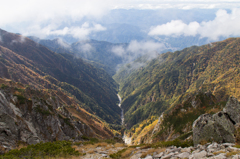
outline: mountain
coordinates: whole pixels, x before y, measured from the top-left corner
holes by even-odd
[[[113,53],[112,50],[115,47],[122,46],[120,47],[125,47],[128,45],[126,44],[115,44],[103,41],[92,40],[80,41],[70,44],[69,44],[58,38],[58,39],[49,40],[41,39],[34,37],[28,37],[31,39],[55,52],[63,54],[70,54],[75,56],[76,57],[80,57],[86,61],[87,62],[95,66],[95,67],[103,69],[108,72],[111,76],[115,74],[117,69],[118,65],[123,63],[123,57]]]
[[[115,23],[113,24],[107,24],[106,26],[107,30],[105,31],[98,32],[91,35],[90,38],[93,39],[100,41],[105,41],[113,43],[129,43],[133,40],[141,41],[146,39],[147,35],[147,33],[143,31],[138,27],[133,25],[131,25],[124,23]]]
[[[120,124],[120,115],[121,111],[117,104],[118,100],[117,93],[117,85],[115,82],[104,70],[98,69],[82,60],[71,55],[59,54],[51,51],[45,47],[29,39],[19,35],[0,30],[1,39],[0,43],[1,51],[1,78],[6,78],[15,82],[19,82],[26,85],[31,85],[37,88],[45,89],[64,90],[74,98],[75,98],[81,103],[81,107],[105,120],[107,122],[114,124]]]
[[[44,89],[36,88],[35,85],[24,85],[18,82],[13,82],[12,80],[0,78],[1,87],[0,88],[0,97],[1,107],[0,111],[1,131],[0,137],[1,149],[1,153],[3,153],[19,146],[20,142],[25,145],[34,144],[41,142],[52,142],[58,140],[73,140],[77,141],[82,140],[83,136],[102,138],[113,138],[114,134],[114,130],[110,129],[108,125],[101,119],[95,115],[91,114],[81,107],[81,103],[76,99],[70,96],[60,88],[55,89]],[[39,77],[31,70],[26,67],[20,71],[22,74],[31,73],[32,77]],[[21,67],[21,65],[15,65],[15,67]],[[48,86],[53,84],[48,83]],[[41,76],[38,80],[42,78]],[[42,80],[39,84],[43,82]]]
[[[214,104],[210,107],[213,108],[216,103],[222,102],[226,102],[229,96],[232,95],[239,99],[240,84],[238,79],[240,75],[239,64],[240,57],[239,50],[240,38],[230,38],[230,39],[201,46],[194,46],[175,52],[168,52],[160,55],[156,58],[145,63],[140,67],[134,69],[134,62],[123,68],[114,76],[115,80],[120,83],[120,94],[123,99],[122,106],[125,113],[125,123],[132,135],[136,130],[143,129],[148,125],[150,126],[154,121],[157,121],[159,115],[163,113],[163,112],[167,114],[179,104],[182,105],[190,98],[196,96],[200,92],[204,93],[210,91],[214,97]],[[189,105],[194,105],[194,99],[192,103]],[[200,96],[200,101],[204,97]],[[206,106],[205,104],[200,107]],[[166,122],[171,122],[167,120]]]

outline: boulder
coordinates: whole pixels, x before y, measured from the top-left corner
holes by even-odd
[[[205,141],[210,142],[214,141],[220,143],[232,143],[236,142],[234,134],[236,130],[234,125],[239,123],[240,121],[240,105],[237,99],[233,97],[230,97],[223,111],[221,111],[213,115],[208,114],[204,114],[198,117],[198,119],[194,121],[193,126],[193,138],[194,146],[202,142],[200,141]]]
[[[214,141],[220,143],[230,142],[229,143],[235,142],[234,133],[235,129],[233,124],[229,119],[227,115],[223,112],[219,112],[216,114],[212,115],[208,114],[204,114],[200,116],[197,120],[194,121],[193,126],[193,141],[195,146],[203,141],[208,141],[206,142]]]
[[[231,96],[230,98],[229,96],[229,99],[224,109],[222,110],[227,114],[228,114],[232,122],[235,124],[240,122],[240,105],[237,99],[236,98]]]

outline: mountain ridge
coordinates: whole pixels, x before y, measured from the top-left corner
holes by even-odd
[[[239,92],[240,90],[239,83],[239,67],[240,51],[239,46],[240,42],[240,38],[230,38],[223,41],[200,46],[193,46],[180,51],[163,53],[156,58],[146,63],[145,66],[139,68],[131,72],[127,73],[128,68],[126,67],[121,70],[118,74],[125,74],[126,79],[121,79],[117,73],[114,77],[117,82],[120,82],[120,94],[123,99],[122,106],[125,113],[125,120],[127,129],[131,129],[131,131],[138,129],[138,126],[151,119],[157,120],[159,115],[164,112],[168,113],[178,105],[183,103],[189,96],[193,96],[197,94],[197,92],[206,92],[211,91],[215,97],[217,103],[226,101],[231,94],[240,100]]]
[[[92,104],[87,108],[93,113],[99,113],[100,116],[109,122],[116,123],[120,123],[120,113],[121,111],[116,104],[118,100],[116,91],[117,85],[111,77],[104,71],[96,68],[80,59],[76,59],[72,57],[67,59],[62,55],[51,51],[45,47],[36,43],[25,37],[1,30],[0,31],[3,40],[0,43],[2,50],[6,50],[2,54],[3,61],[10,58],[7,57],[11,55],[16,60],[16,65],[22,66],[16,69],[22,69],[21,71],[24,72],[25,68],[30,69],[38,73],[34,75],[41,77],[39,78],[37,77],[38,81],[42,81],[44,83],[52,83],[47,79],[56,79],[62,83],[60,87],[67,89],[64,83],[68,83],[79,90],[89,98]],[[4,78],[8,77],[12,78],[11,75],[6,76],[6,71],[11,68],[13,76],[14,74],[14,65],[7,69],[5,66],[5,73],[0,77]],[[24,83],[24,78],[18,78],[15,74],[13,80],[21,82],[27,85],[27,82]],[[79,97],[79,100],[83,101],[80,94],[78,90],[74,95]],[[37,85],[42,87],[40,83],[35,81],[34,82],[34,78],[31,78],[31,82],[39,83]],[[21,77],[22,76],[19,71],[17,76]],[[24,61],[29,61],[26,65]],[[29,74],[25,73],[25,77]],[[50,89],[53,86],[49,85]],[[8,52],[10,48],[11,52]],[[2,65],[6,65],[3,62]],[[30,63],[31,65],[27,64]]]

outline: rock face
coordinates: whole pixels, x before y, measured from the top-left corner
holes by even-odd
[[[80,139],[84,132],[85,131],[89,133],[92,129],[85,125],[80,122],[75,122],[72,118],[71,114],[65,109],[63,105],[59,104],[58,99],[51,99],[44,100],[35,98],[26,100],[27,102],[23,102],[19,101],[19,97],[15,96],[8,92],[0,90],[0,144],[4,149],[8,150],[16,147],[18,141],[24,142],[28,144],[35,144],[41,141],[46,142],[46,141],[63,140],[67,140],[72,139],[76,140]]]
[[[228,142],[231,143],[235,142],[235,138],[234,135],[235,129],[234,125],[240,121],[240,107],[239,103],[237,99],[233,97],[230,97],[223,111],[221,111],[213,115],[207,114],[200,115],[198,119],[194,121],[193,126],[193,139],[194,145],[196,145],[202,142],[209,142],[214,141],[220,143],[224,143]]]

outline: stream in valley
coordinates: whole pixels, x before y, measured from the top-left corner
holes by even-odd
[[[121,107],[121,104],[122,100],[119,94],[117,94],[117,95],[119,99],[119,104],[118,105],[121,109],[121,122],[123,126],[124,124],[124,111]],[[125,134],[125,132],[123,136],[123,140],[127,145],[131,145],[131,137],[127,137]]]

